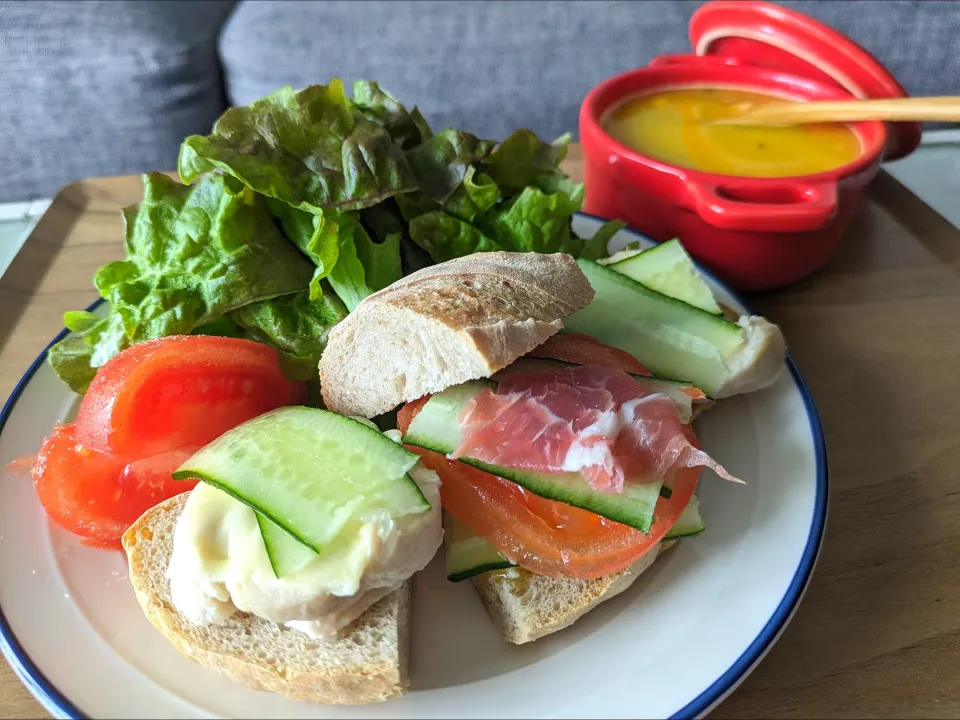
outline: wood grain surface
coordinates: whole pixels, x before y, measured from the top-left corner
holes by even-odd
[[[717,718],[830,717],[958,717],[960,709],[960,461],[960,233],[890,177],[882,174],[871,186],[836,258],[818,275],[788,289],[753,297],[755,308],[782,326],[793,354],[812,391],[826,432],[831,482],[830,512],[826,539],[813,581],[790,627],[753,674],[713,713]],[[0,282],[0,399],[7,396],[30,363],[60,329],[62,312],[85,307],[97,297],[90,280],[100,264],[122,257],[121,207],[140,201],[139,177],[82,180],[62,191]],[[0,717],[47,716],[5,664],[0,663]],[[580,177],[580,152],[574,147],[565,167],[573,177]]]

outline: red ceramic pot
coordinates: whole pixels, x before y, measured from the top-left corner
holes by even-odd
[[[706,52],[721,38],[729,45],[739,17],[739,56],[706,54],[657,58],[647,67],[623,73],[600,84],[589,93],[580,108],[579,131],[584,153],[585,212],[620,220],[659,241],[679,237],[694,257],[737,289],[750,291],[776,288],[808,276],[826,262],[836,248],[856,208],[864,186],[874,177],[884,157],[907,155],[919,141],[919,125],[895,125],[892,138],[885,123],[867,122],[850,125],[861,141],[861,153],[855,161],[827,172],[790,178],[752,178],[714,174],[678,167],[635,152],[611,138],[602,128],[602,118],[610,108],[631,96],[677,87],[721,87],[748,90],[803,101],[906,95],[892,79],[879,91],[875,83],[872,94],[853,87],[856,93],[828,80],[820,66],[803,75],[797,71],[812,57],[809,46],[802,51],[803,59],[750,37],[749,22],[756,22],[756,12],[767,18],[766,31],[771,11],[793,31],[793,46],[812,20],[763,2],[711,2],[700,9],[691,22],[691,35],[698,52]],[[861,54],[849,60],[873,77],[876,61],[855,45]],[[836,39],[819,35],[815,39],[836,51]],[[844,76],[836,70],[837,57],[831,57],[830,69]]]

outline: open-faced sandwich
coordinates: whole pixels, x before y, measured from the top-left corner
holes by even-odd
[[[400,445],[398,434],[384,435],[372,423],[302,406],[280,408],[230,430],[187,461],[173,476],[203,480],[188,494],[177,495],[146,512],[123,536],[133,587],[147,617],[184,655],[253,689],[273,691],[293,699],[330,704],[360,704],[381,701],[404,692],[408,685],[408,648],[412,576],[431,560],[443,539],[437,476]]]

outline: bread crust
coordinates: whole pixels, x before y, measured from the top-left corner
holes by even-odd
[[[629,568],[592,580],[543,577],[519,568],[488,572],[473,578],[473,583],[494,624],[508,642],[515,644],[528,643],[568,627],[600,604],[625,591],[650,567],[664,550],[672,545],[672,541],[665,541],[647,553]]]
[[[370,417],[389,411],[399,405],[467,381],[491,375],[527,353],[563,327],[563,319],[588,304],[595,293],[572,257],[562,254],[492,252],[475,254],[423,269],[364,299],[344,321],[333,327],[319,366],[324,403],[329,409],[342,414]]]

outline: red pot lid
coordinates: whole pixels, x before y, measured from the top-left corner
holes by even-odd
[[[873,99],[907,97],[907,92],[878,60],[852,40],[823,24],[805,15],[770,3],[753,0],[715,0],[700,7],[692,17],[689,29],[690,41],[697,55],[713,55],[734,58],[745,63],[769,67],[841,87],[857,97]],[[919,146],[922,130],[919,122],[888,123],[888,139],[885,158],[891,160],[906,156]]]

